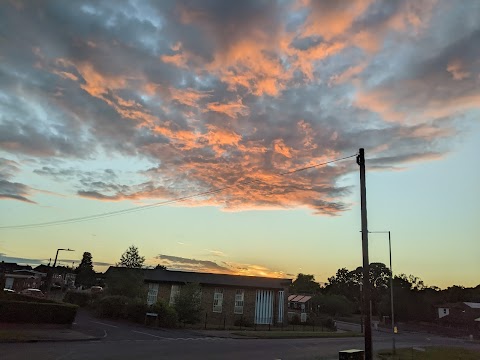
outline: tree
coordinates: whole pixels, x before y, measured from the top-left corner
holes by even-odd
[[[156,270],[160,269],[163,270],[167,270],[166,266],[158,264],[157,264],[154,269],[158,269]]]
[[[345,296],[341,295],[327,294],[329,295],[322,295],[318,294],[312,298],[312,304],[315,310],[321,313],[327,313],[333,316],[339,315],[343,316],[347,315],[351,315],[354,307],[352,302],[348,300]]]
[[[79,266],[75,269],[76,277],[75,281],[77,285],[87,286],[89,287],[95,285],[95,276],[96,278],[95,272],[93,268],[92,256],[90,252],[84,252]]]
[[[117,266],[131,268],[142,268],[144,263],[145,259],[144,257],[139,255],[138,248],[133,245],[132,245],[123,253]]]
[[[144,277],[143,270],[139,269],[130,270],[124,269],[113,269],[108,275],[106,279],[106,293],[109,295],[118,295],[127,297],[131,299],[140,299],[141,301],[145,301],[147,295],[147,291],[144,285]]]
[[[315,294],[320,291],[320,287],[319,283],[315,282],[314,275],[305,274],[299,273],[296,278],[292,283],[290,287],[290,293],[295,294]]]
[[[200,321],[200,315],[202,310],[201,305],[201,289],[199,285],[200,284],[190,283],[182,287],[179,294],[175,298],[174,307],[178,315],[178,321],[188,324],[194,324]]]

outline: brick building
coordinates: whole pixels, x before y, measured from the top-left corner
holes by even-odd
[[[281,324],[286,321],[288,289],[292,279],[285,279],[218,274],[175,271],[156,269],[149,269],[144,271],[144,278],[148,288],[147,303],[152,304],[161,299],[173,306],[175,295],[181,292],[182,285],[195,282],[201,286],[202,307],[208,323],[232,325],[239,320],[252,324],[267,324],[274,325]]]

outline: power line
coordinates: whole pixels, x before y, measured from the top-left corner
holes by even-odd
[[[47,222],[4,226],[0,226],[0,229],[23,229],[52,226],[68,224],[105,218],[139,211],[146,210],[151,208],[164,206],[188,200],[194,198],[214,194],[240,185],[237,181],[236,183],[216,189],[176,198],[152,204],[103,213],[80,217]],[[357,156],[357,154],[352,155],[308,166],[277,174],[279,176],[284,176],[322,166],[344,160]],[[246,185],[260,181],[255,179],[251,179],[240,183],[242,185]]]

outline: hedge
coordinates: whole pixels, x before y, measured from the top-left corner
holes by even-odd
[[[42,303],[46,303],[59,304],[59,302],[57,301],[44,298],[40,298],[22,294],[18,293],[0,292],[0,300],[17,301],[29,302]]]
[[[0,322],[17,323],[38,323],[71,324],[74,320],[77,312],[78,306],[68,304],[37,302],[0,300]]]
[[[92,299],[92,294],[84,291],[83,292],[77,291],[68,291],[65,295],[63,301],[66,303],[74,304],[80,306],[80,307],[84,307],[88,305]]]

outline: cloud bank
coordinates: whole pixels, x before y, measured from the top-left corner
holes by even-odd
[[[34,173],[57,182],[71,183],[71,195],[102,201],[168,199],[235,185],[226,190],[183,203],[188,206],[210,205],[232,210],[306,207],[319,214],[335,215],[347,209],[350,188],[339,185],[342,177],[357,169],[354,160],[282,177],[278,173],[355,153],[360,146],[366,149],[368,165],[380,170],[403,168],[414,162],[441,158],[451,147],[451,141],[480,105],[480,22],[480,7],[474,1],[453,4],[449,1],[420,2],[412,0],[400,2],[366,0],[277,2],[269,1],[124,1],[112,3],[85,1],[4,2],[0,6],[0,150],[3,158],[0,170],[0,198],[33,203],[30,185],[13,180],[23,159],[42,161]],[[106,155],[147,162],[151,165],[138,172],[136,183],[126,174],[104,171],[90,172],[71,166],[73,160],[95,164],[95,160]]]

